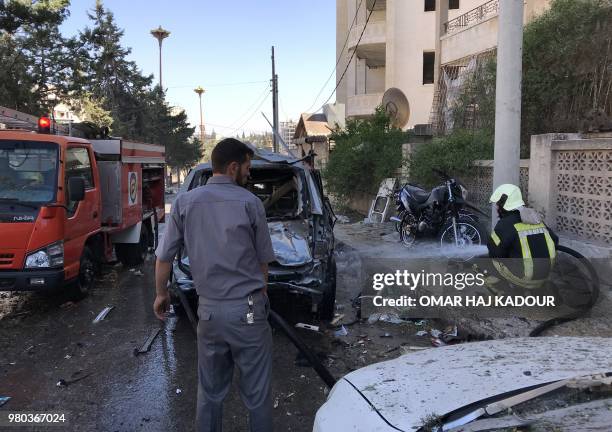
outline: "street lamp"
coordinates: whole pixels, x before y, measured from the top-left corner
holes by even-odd
[[[167,38],[170,34],[170,32],[164,29],[160,26],[156,29],[151,30],[150,33],[158,40],[159,44],[159,82],[160,88],[163,92],[162,77],[162,45],[163,39]]]
[[[198,94],[199,98],[200,116],[200,128],[201,142],[204,146],[205,129],[203,121],[202,99],[202,95],[205,91],[205,89],[200,86],[196,87],[193,91]]]

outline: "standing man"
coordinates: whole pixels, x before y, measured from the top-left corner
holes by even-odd
[[[267,432],[272,430],[271,368],[272,358],[272,336],[268,321],[269,303],[266,291],[268,263],[275,260],[263,205],[257,197],[244,188],[249,177],[250,161],[254,153],[248,146],[238,140],[229,138],[219,141],[211,154],[213,174],[206,185],[177,196],[161,242],[156,251],[156,297],[153,308],[157,317],[163,320],[170,303],[167,285],[174,257],[183,246],[188,252],[191,271],[199,298],[198,317],[198,388],[196,418],[197,432],[216,432],[222,430],[222,405],[231,385],[234,363],[238,367],[240,374],[240,395],[249,412],[251,432]]]

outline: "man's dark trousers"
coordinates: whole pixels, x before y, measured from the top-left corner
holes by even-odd
[[[239,389],[242,400],[249,412],[251,432],[272,432],[272,404],[271,389],[272,347],[272,333],[268,322],[269,304],[267,297],[260,291],[252,295],[253,301],[254,323],[249,325],[246,318],[249,308],[247,299],[213,301],[200,297],[198,311],[199,316],[198,331],[198,384],[196,426],[198,432],[220,432],[222,428],[222,404],[231,386],[234,363],[238,368],[240,375]]]

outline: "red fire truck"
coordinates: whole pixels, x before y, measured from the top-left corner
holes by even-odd
[[[164,180],[165,146],[111,137],[89,140],[71,136],[74,131],[47,118],[38,118],[0,106],[0,124],[6,129],[0,129],[0,291],[18,291],[49,290],[68,286],[77,297],[86,295],[94,280],[94,275],[100,264],[118,258],[124,265],[133,266],[142,262],[148,250],[156,244],[158,225],[164,219]]]

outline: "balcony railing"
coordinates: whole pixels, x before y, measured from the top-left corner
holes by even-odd
[[[482,21],[499,13],[499,0],[491,0],[478,7],[444,24],[444,33],[447,34],[453,33],[469,26],[474,23]]]

